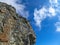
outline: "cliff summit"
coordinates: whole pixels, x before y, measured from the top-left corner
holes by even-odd
[[[27,20],[21,16],[19,16],[16,12],[15,8],[10,5],[9,5],[5,3],[0,2],[0,45],[34,45],[36,38],[35,34],[31,26]]]

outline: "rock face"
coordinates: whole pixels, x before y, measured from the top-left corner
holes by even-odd
[[[36,37],[34,33],[32,28],[29,23],[26,19],[22,17],[17,14],[15,8],[10,5],[8,5],[4,3],[1,3],[0,1],[0,45],[34,45]]]

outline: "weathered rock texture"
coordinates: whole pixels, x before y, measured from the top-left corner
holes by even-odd
[[[17,14],[15,8],[10,5],[8,5],[4,3],[1,3],[0,1],[0,45],[34,45],[35,41],[35,37],[36,38],[32,28],[29,23],[26,19],[22,17]]]

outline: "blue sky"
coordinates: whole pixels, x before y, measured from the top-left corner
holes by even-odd
[[[28,20],[29,20],[30,23],[32,27],[33,28],[36,35],[36,41],[35,45],[60,45],[60,1],[58,0],[0,0],[0,2],[4,2],[10,5],[11,5],[16,8],[16,12],[24,17]]]

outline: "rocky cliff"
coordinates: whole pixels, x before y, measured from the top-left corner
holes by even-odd
[[[4,3],[1,3],[0,1],[0,45],[34,45],[36,37],[34,32],[33,31],[33,30],[29,23],[26,19],[21,16],[19,16],[16,12],[15,8],[10,5],[8,5]]]

